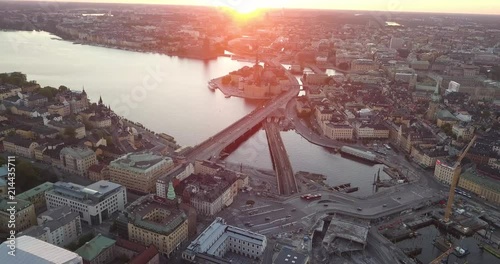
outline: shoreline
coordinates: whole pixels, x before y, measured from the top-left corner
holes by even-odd
[[[80,41],[67,36],[58,32],[54,32],[50,30],[45,29],[39,30],[29,30],[11,29],[7,29],[1,28],[0,32],[34,32],[32,31],[41,32],[46,32],[58,38],[51,37],[51,39],[62,41],[66,41],[71,43],[75,45],[85,45],[89,46],[107,48],[111,49],[128,51],[133,52],[137,52],[147,54],[154,54],[165,55],[171,57],[176,57],[186,59],[203,60],[201,61],[215,60],[220,57],[226,54],[223,52],[214,52],[206,56],[199,56],[195,54],[172,53],[164,52],[152,49],[150,50],[142,48],[135,48],[116,45],[96,43],[87,41]]]

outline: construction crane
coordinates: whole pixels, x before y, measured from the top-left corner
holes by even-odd
[[[456,187],[458,184],[461,170],[460,168],[460,164],[462,160],[465,156],[475,141],[477,137],[478,136],[474,136],[467,146],[461,153],[458,158],[452,169],[453,169],[454,174],[451,182],[449,195],[447,203],[447,206],[445,211],[444,222],[447,223],[449,222],[452,208],[454,201],[455,191]]]

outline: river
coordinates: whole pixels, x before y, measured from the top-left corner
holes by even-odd
[[[65,85],[74,90],[80,90],[84,87],[91,100],[96,102],[101,95],[104,103],[108,105],[118,114],[139,122],[157,132],[163,132],[174,136],[180,145],[196,145],[252,111],[261,102],[232,97],[227,99],[220,91],[212,91],[207,88],[207,83],[210,79],[218,77],[251,63],[239,62],[224,56],[208,62],[156,54],[150,54],[77,44],[61,40],[56,36],[46,32],[0,32],[0,72],[8,72],[19,71],[27,74],[29,80],[35,80],[43,86],[54,86]],[[373,175],[382,166],[378,165],[371,166],[340,157],[321,147],[310,144],[294,131],[281,133],[294,170],[310,171],[328,176],[327,184],[334,185],[350,182],[361,189],[353,195],[362,196],[371,194]],[[266,169],[273,169],[264,132],[261,130],[240,146],[227,160],[231,162],[242,163]],[[388,178],[383,172],[381,179]]]

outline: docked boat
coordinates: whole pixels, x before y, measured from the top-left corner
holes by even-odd
[[[230,98],[232,96],[230,95],[225,95],[225,98]]]
[[[470,253],[469,250],[463,248],[456,246],[458,247],[455,247],[454,251],[454,255],[456,255],[458,257],[463,257],[469,254]]]

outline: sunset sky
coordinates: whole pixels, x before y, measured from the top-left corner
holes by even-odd
[[[401,11],[432,12],[456,13],[500,14],[500,0],[417,0],[419,1],[411,0],[147,0],[143,1],[137,0],[64,0],[75,2],[97,2],[120,3],[137,3],[160,4],[195,5],[223,5],[232,7],[239,10],[247,10],[254,9],[258,7],[293,8],[335,9],[360,10],[367,10],[390,11],[394,12]]]

